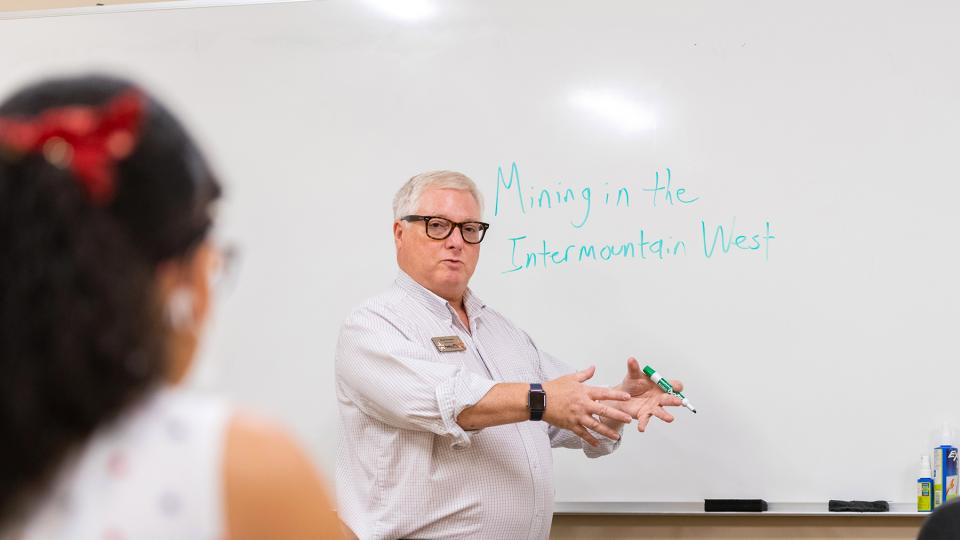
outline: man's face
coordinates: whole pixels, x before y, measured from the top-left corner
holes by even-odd
[[[464,243],[460,229],[456,227],[446,239],[436,240],[427,236],[424,222],[398,222],[394,222],[394,233],[398,263],[401,269],[426,288],[451,302],[456,302],[460,300],[477,265],[480,245]],[[454,222],[477,221],[481,219],[479,205],[469,191],[450,189],[429,189],[421,195],[416,215],[442,217]]]

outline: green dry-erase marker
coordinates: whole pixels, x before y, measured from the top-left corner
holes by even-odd
[[[695,413],[697,412],[690,402],[682,393],[675,391],[670,383],[664,378],[659,375],[651,366],[647,365],[643,369],[644,374],[646,375],[666,393],[679,397],[682,401],[682,405]]]

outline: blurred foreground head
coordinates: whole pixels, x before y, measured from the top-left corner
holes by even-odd
[[[65,458],[99,428],[163,382],[181,377],[209,303],[207,236],[212,224],[213,203],[220,196],[220,187],[194,143],[174,116],[146,92],[126,80],[91,76],[48,80],[22,89],[0,104],[0,441],[0,524],[6,522],[40,494]]]

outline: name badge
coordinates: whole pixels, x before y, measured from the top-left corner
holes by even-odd
[[[463,341],[457,336],[443,336],[441,337],[433,337],[431,339],[438,351],[442,353],[449,352],[458,352],[467,350]]]

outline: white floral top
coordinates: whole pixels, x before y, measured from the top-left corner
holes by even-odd
[[[222,467],[226,428],[231,413],[225,402],[175,387],[164,387],[112,424],[99,431],[74,458],[65,463],[49,494],[26,522],[0,535],[13,540],[54,539],[87,540],[180,539],[217,540],[225,536]]]

